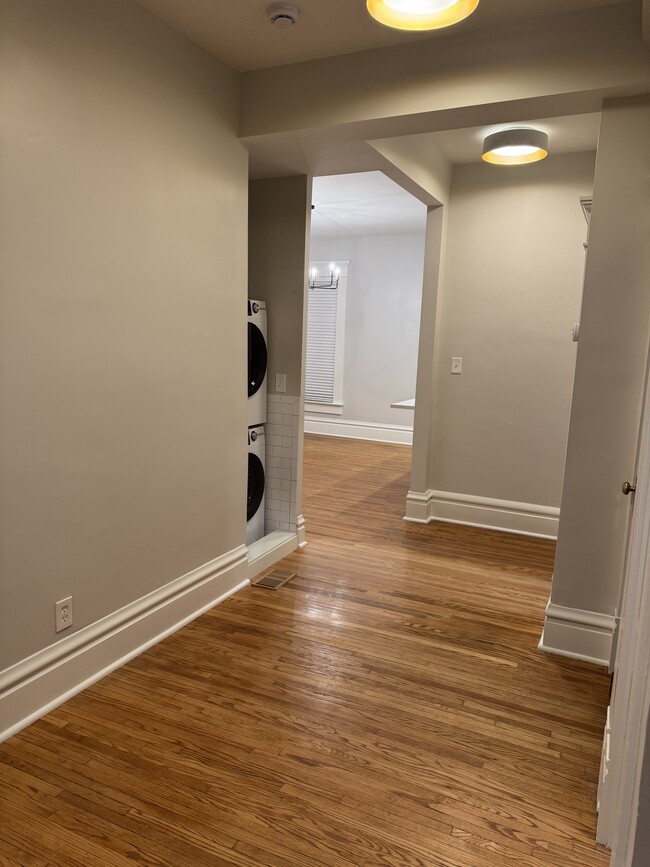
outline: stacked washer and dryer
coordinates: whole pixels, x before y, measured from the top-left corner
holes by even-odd
[[[265,445],[264,426],[266,422],[268,353],[267,348],[267,325],[266,304],[262,301],[248,300],[248,430],[247,434],[248,450],[247,534],[245,539],[248,545],[262,538],[265,533],[264,519],[265,509]]]

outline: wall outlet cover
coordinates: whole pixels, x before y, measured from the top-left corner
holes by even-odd
[[[73,624],[73,617],[72,598],[71,596],[55,603],[55,617],[56,633],[60,632],[72,626]]]

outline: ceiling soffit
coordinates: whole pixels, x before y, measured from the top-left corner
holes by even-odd
[[[190,39],[205,48],[233,69],[241,72],[348,54],[387,46],[425,42],[436,43],[447,39],[452,29],[416,34],[403,32],[381,25],[367,14],[364,0],[296,0],[300,10],[299,20],[293,27],[285,29],[273,27],[266,16],[267,0],[138,0],[141,4]],[[454,33],[500,26],[521,20],[625,3],[629,0],[484,0],[470,17],[453,27]]]

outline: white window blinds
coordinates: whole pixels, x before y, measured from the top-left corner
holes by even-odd
[[[337,262],[340,269],[339,283],[336,289],[313,288],[308,290],[307,339],[306,358],[305,400],[308,404],[341,404],[345,302],[348,262]],[[311,262],[310,271],[314,268],[322,275],[329,272],[329,263]]]
[[[309,289],[308,300],[307,350],[306,369],[305,400],[311,403],[333,403],[335,395],[337,333],[338,289],[316,289]]]

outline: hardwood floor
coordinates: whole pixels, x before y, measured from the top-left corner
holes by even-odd
[[[298,575],[278,592],[248,588],[73,699],[0,747],[0,863],[27,865],[263,865],[267,867],[412,867],[605,867],[610,856],[594,844],[596,783],[609,680],[605,670],[537,652],[553,559],[552,542],[434,523],[424,527],[402,521],[411,453],[407,447],[310,437],[306,439],[304,508],[310,545],[281,562]]]

